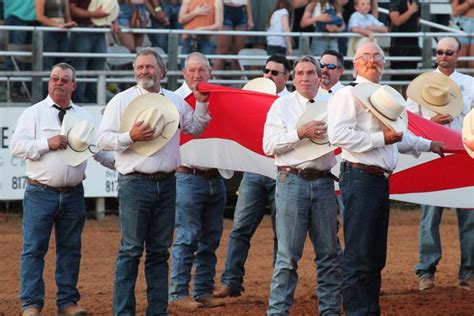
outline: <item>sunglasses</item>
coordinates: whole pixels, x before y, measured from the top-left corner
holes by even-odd
[[[276,70],[271,70],[267,68],[264,68],[263,71],[264,74],[266,74],[270,73],[274,76],[278,76],[280,74],[285,74],[285,72],[281,72]]]
[[[330,70],[334,70],[334,69],[338,68],[336,64],[330,63],[328,64],[320,63],[320,68],[323,69],[326,67]]]
[[[444,55],[449,56],[454,56],[452,55],[456,52],[449,50],[445,51],[441,50],[436,50],[436,55],[440,56]]]

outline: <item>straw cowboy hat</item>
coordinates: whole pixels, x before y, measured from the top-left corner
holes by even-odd
[[[326,134],[324,139],[312,139],[304,138],[295,146],[294,150],[303,157],[307,160],[312,160],[324,155],[332,151],[337,148],[330,144]],[[296,124],[296,128],[298,128],[309,122],[313,120],[318,121],[323,121],[327,123],[327,101],[318,100],[310,104],[302,115],[301,115]]]
[[[92,156],[98,151],[96,147],[96,129],[95,125],[86,119],[72,113],[67,112],[63,120],[60,134],[66,136],[68,145],[65,150],[60,150],[57,152],[60,158],[64,160],[69,166],[77,166]]]
[[[164,96],[156,93],[147,93],[139,96],[132,100],[124,111],[119,132],[123,133],[130,131],[133,126],[136,122],[142,121],[146,124],[155,129],[155,133],[153,139],[149,141],[142,141],[134,142],[129,148],[140,156],[150,156],[163,147],[173,137],[177,130],[180,120],[179,114],[175,105]]]
[[[406,102],[400,93],[388,85],[381,85],[373,83],[360,83],[354,87],[354,96],[361,101],[371,112],[378,119],[386,126],[394,132],[403,132],[407,129],[408,123],[408,116],[405,108]]]
[[[474,145],[474,110],[471,110],[465,117],[463,123],[462,136],[463,140],[467,140],[470,144]],[[463,142],[463,144],[468,154],[473,158],[474,158],[474,150],[470,148]]]
[[[277,88],[274,82],[270,79],[262,77],[261,77],[250,80],[246,83],[242,89],[242,90],[253,91],[270,94],[275,95],[276,95],[277,89]]]
[[[91,0],[91,1],[88,7],[88,11],[95,11],[100,5],[104,12],[108,14],[107,16],[100,18],[91,18],[92,23],[97,26],[109,25],[118,17],[120,9],[117,0]]]
[[[443,74],[435,72],[426,72],[416,77],[409,85],[407,89],[407,96],[420,105],[440,114],[451,114],[453,117],[459,115],[462,111],[463,106],[462,93],[457,84],[449,77]]]

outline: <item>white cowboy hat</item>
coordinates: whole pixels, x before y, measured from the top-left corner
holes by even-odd
[[[313,160],[330,152],[337,148],[330,144],[326,134],[324,139],[311,139],[305,138],[298,142],[294,149],[297,153],[301,155],[306,161]],[[305,111],[300,117],[296,123],[296,129],[307,123],[313,120],[318,121],[323,121],[327,123],[327,100],[324,101],[318,100],[309,105]]]
[[[99,26],[110,25],[118,17],[120,9],[117,0],[91,0],[91,1],[88,7],[88,11],[95,11],[100,5],[103,11],[109,15],[101,18],[91,18],[91,21],[94,25]]]
[[[381,85],[373,83],[360,83],[354,87],[353,91],[356,98],[360,100],[371,112],[379,120],[390,129],[395,132],[403,132],[407,129],[408,123],[408,116],[405,108],[406,102],[402,95],[393,88],[387,85]]]
[[[277,89],[277,88],[274,82],[270,79],[262,77],[258,77],[260,78],[256,78],[249,81],[243,86],[242,90],[252,91],[276,95]]]
[[[69,166],[77,166],[98,152],[96,145],[96,126],[88,120],[70,112],[67,112],[62,123],[60,135],[66,136],[68,144],[66,150],[58,150],[57,152],[60,158],[64,160]]]
[[[462,136],[463,140],[466,140],[474,144],[474,110],[471,110],[465,117],[463,123]],[[474,158],[474,150],[470,148],[463,142],[463,144],[468,154],[473,158]]]
[[[129,103],[122,116],[122,120],[119,132],[123,133],[130,131],[133,126],[136,122],[142,121],[146,124],[155,129],[154,139],[148,141],[138,141],[133,143],[129,148],[140,156],[150,156],[160,149],[173,137],[177,130],[180,121],[180,117],[176,106],[164,96],[156,93],[146,93],[135,98]]]
[[[407,96],[417,103],[439,114],[451,114],[453,117],[458,115],[462,112],[463,104],[462,93],[459,87],[452,79],[445,75],[440,73],[430,71],[417,76],[409,85],[407,89]]]

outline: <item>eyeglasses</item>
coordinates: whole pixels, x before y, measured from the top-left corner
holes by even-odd
[[[354,60],[356,60],[361,59],[366,62],[370,60],[371,58],[376,62],[380,62],[384,60],[384,56],[381,54],[377,53],[373,55],[368,54],[370,53],[365,53]]]
[[[271,70],[267,68],[264,68],[263,71],[264,74],[266,74],[270,73],[274,76],[278,76],[280,74],[286,74],[286,72],[282,72],[275,70]]]
[[[339,67],[335,64],[331,63],[328,64],[320,63],[320,68],[323,69],[326,67],[330,70],[334,70],[335,69]]]
[[[445,55],[450,57],[451,55],[452,57],[455,52],[450,50],[445,51],[441,50],[436,50],[436,55],[440,56]]]
[[[50,79],[51,80],[56,83],[57,82],[61,81],[62,84],[67,84],[71,82],[72,81],[71,79],[66,77],[61,77],[54,76],[50,77]]]

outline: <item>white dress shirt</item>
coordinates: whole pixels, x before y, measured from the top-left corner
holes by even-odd
[[[326,89],[321,86],[320,85],[318,92],[318,96],[321,92],[321,94],[327,94],[329,95],[327,99],[332,96],[339,90],[344,87],[344,84],[343,86],[339,80],[337,83],[332,86],[329,90]]]
[[[284,96],[290,94],[290,93],[287,88],[286,85],[281,91],[277,93],[278,98],[279,97]]]
[[[207,111],[207,103],[198,103],[194,112],[184,99],[172,91],[161,88],[159,93],[164,95],[177,107],[180,118],[179,128],[168,143],[154,154],[148,157],[140,156],[128,148],[133,142],[128,131],[123,133],[119,133],[122,115],[130,102],[135,98],[142,94],[148,93],[148,91],[137,86],[134,86],[116,95],[108,104],[105,110],[98,132],[98,145],[99,149],[116,151],[116,169],[122,174],[127,174],[132,172],[153,173],[160,171],[166,172],[170,172],[176,169],[180,164],[180,153],[179,151],[180,131],[193,135],[198,135],[204,130],[211,118]]]
[[[464,118],[468,113],[474,106],[474,78],[470,76],[454,71],[449,77],[459,86],[462,93],[463,103],[463,109],[461,113],[457,116],[453,118],[453,121],[448,124],[444,125],[445,126],[461,132]],[[437,114],[433,111],[416,103],[416,102],[408,98],[407,101],[407,109],[412,112],[422,116],[427,119],[430,119]],[[441,73],[437,68],[435,72]]]
[[[402,141],[396,144],[386,145],[384,141],[383,131],[384,125],[359,101],[355,97],[353,93],[354,86],[346,86],[340,90],[330,98],[328,106],[328,134],[330,142],[334,145],[342,148],[342,158],[347,161],[377,166],[389,170],[395,170],[398,160],[398,152],[410,154],[417,156],[422,152],[427,152],[430,148],[430,141],[422,138],[413,136],[408,130],[403,134]],[[369,81],[362,77],[358,76],[355,82],[360,83]]]
[[[337,163],[333,152],[324,155],[314,160],[308,161],[293,149],[300,141],[297,133],[296,124],[299,119],[310,103],[308,99],[302,96],[296,91],[276,99],[268,112],[264,128],[263,145],[264,152],[268,155],[275,155],[275,164],[278,166],[290,166],[298,168],[314,168],[320,170],[329,170]]]
[[[29,107],[22,113],[18,121],[9,147],[12,155],[21,159],[26,160],[26,176],[32,179],[53,187],[74,186],[82,182],[85,176],[86,161],[75,167],[70,166],[58,156],[57,151],[50,151],[48,144],[48,138],[55,136],[60,134],[61,128],[60,122],[58,116],[59,110],[54,107],[54,101],[48,96],[44,100]],[[71,102],[69,106],[72,107],[67,111],[90,121],[93,119],[88,112],[80,107],[75,105]]]

